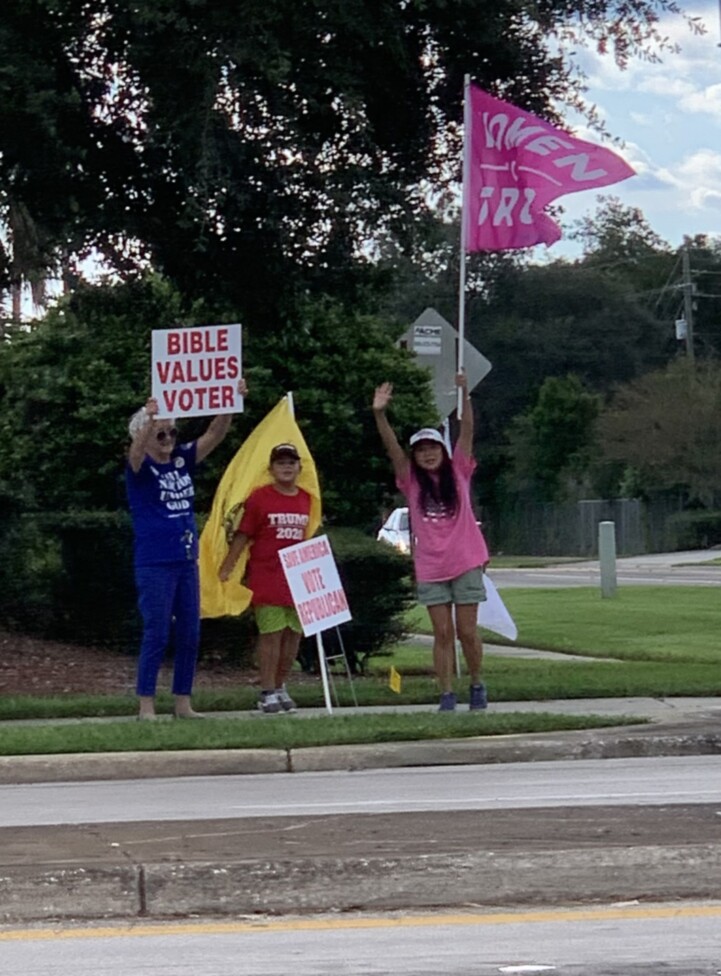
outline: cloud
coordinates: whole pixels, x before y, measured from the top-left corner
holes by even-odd
[[[710,210],[721,211],[721,192],[705,187],[693,188],[690,196],[691,202],[696,209],[701,210]]]
[[[700,149],[685,157],[679,166],[679,170],[683,175],[695,180],[714,180],[717,184],[721,179],[721,152],[710,149]]]
[[[679,104],[682,108],[690,112],[710,114],[721,121],[721,84],[714,84],[703,89],[697,90],[689,93],[680,99]]]
[[[670,14],[661,17],[657,30],[672,45],[677,45],[679,50],[662,53],[660,64],[637,58],[631,59],[624,71],[619,70],[610,54],[600,55],[591,48],[577,50],[575,60],[588,76],[590,87],[598,91],[622,92],[643,90],[669,97],[679,97],[686,93],[682,86],[689,85],[688,94],[704,89],[704,80],[710,76],[716,78],[719,70],[718,27],[718,7],[715,0],[697,1],[692,8],[685,11],[690,17],[699,16],[706,29],[704,34],[695,34],[682,17]]]
[[[661,76],[646,76],[637,83],[636,90],[648,94],[660,95],[668,98],[683,99],[691,96],[698,90],[693,84],[685,79],[680,77],[672,78],[667,75]]]
[[[656,167],[651,165],[634,180],[634,191],[638,193],[663,190],[661,210],[689,215],[693,213],[713,215],[721,209],[721,192],[718,188],[721,183],[721,153],[708,149],[696,151],[665,167]],[[653,217],[649,220],[653,224]]]
[[[629,116],[636,125],[647,128],[652,128],[656,125],[656,121],[654,115],[631,110]]]

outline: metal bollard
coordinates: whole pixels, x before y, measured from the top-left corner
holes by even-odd
[[[601,521],[599,525],[598,543],[600,567],[601,593],[603,598],[610,598],[616,595],[617,582],[616,573],[616,558],[615,525],[614,521]]]

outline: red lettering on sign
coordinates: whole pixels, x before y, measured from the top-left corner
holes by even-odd
[[[185,329],[178,331],[168,331],[167,336],[167,355],[172,356],[205,353],[220,353],[229,351],[229,331],[226,327],[218,330]]]
[[[187,412],[191,410],[193,406],[193,399],[194,401],[193,391],[189,390],[181,390],[178,397],[179,407],[182,412]]]

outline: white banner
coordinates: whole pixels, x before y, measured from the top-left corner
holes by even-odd
[[[515,641],[518,635],[518,631],[516,625],[489,576],[484,573],[484,582],[487,600],[478,604],[477,622],[480,627],[505,637],[510,640]]]
[[[230,324],[152,331],[152,372],[151,387],[152,395],[159,403],[159,418],[175,418],[236,413],[243,411],[243,398],[237,391],[242,372],[241,325]]]
[[[282,549],[279,554],[283,568],[305,636],[314,635],[348,621],[352,618],[327,536],[322,536]]]

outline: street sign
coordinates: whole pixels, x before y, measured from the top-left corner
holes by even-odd
[[[413,350],[417,355],[440,356],[442,353],[442,329],[441,325],[432,324],[426,325],[420,325],[416,324],[413,328]]]
[[[457,408],[457,390],[455,383],[459,334],[434,308],[427,308],[400,338],[399,345],[414,352],[419,365],[428,367],[431,371],[433,380],[432,386],[436,408],[441,418],[445,421]],[[464,366],[468,381],[468,389],[472,390],[492,369],[491,363],[466,339],[464,345]]]

